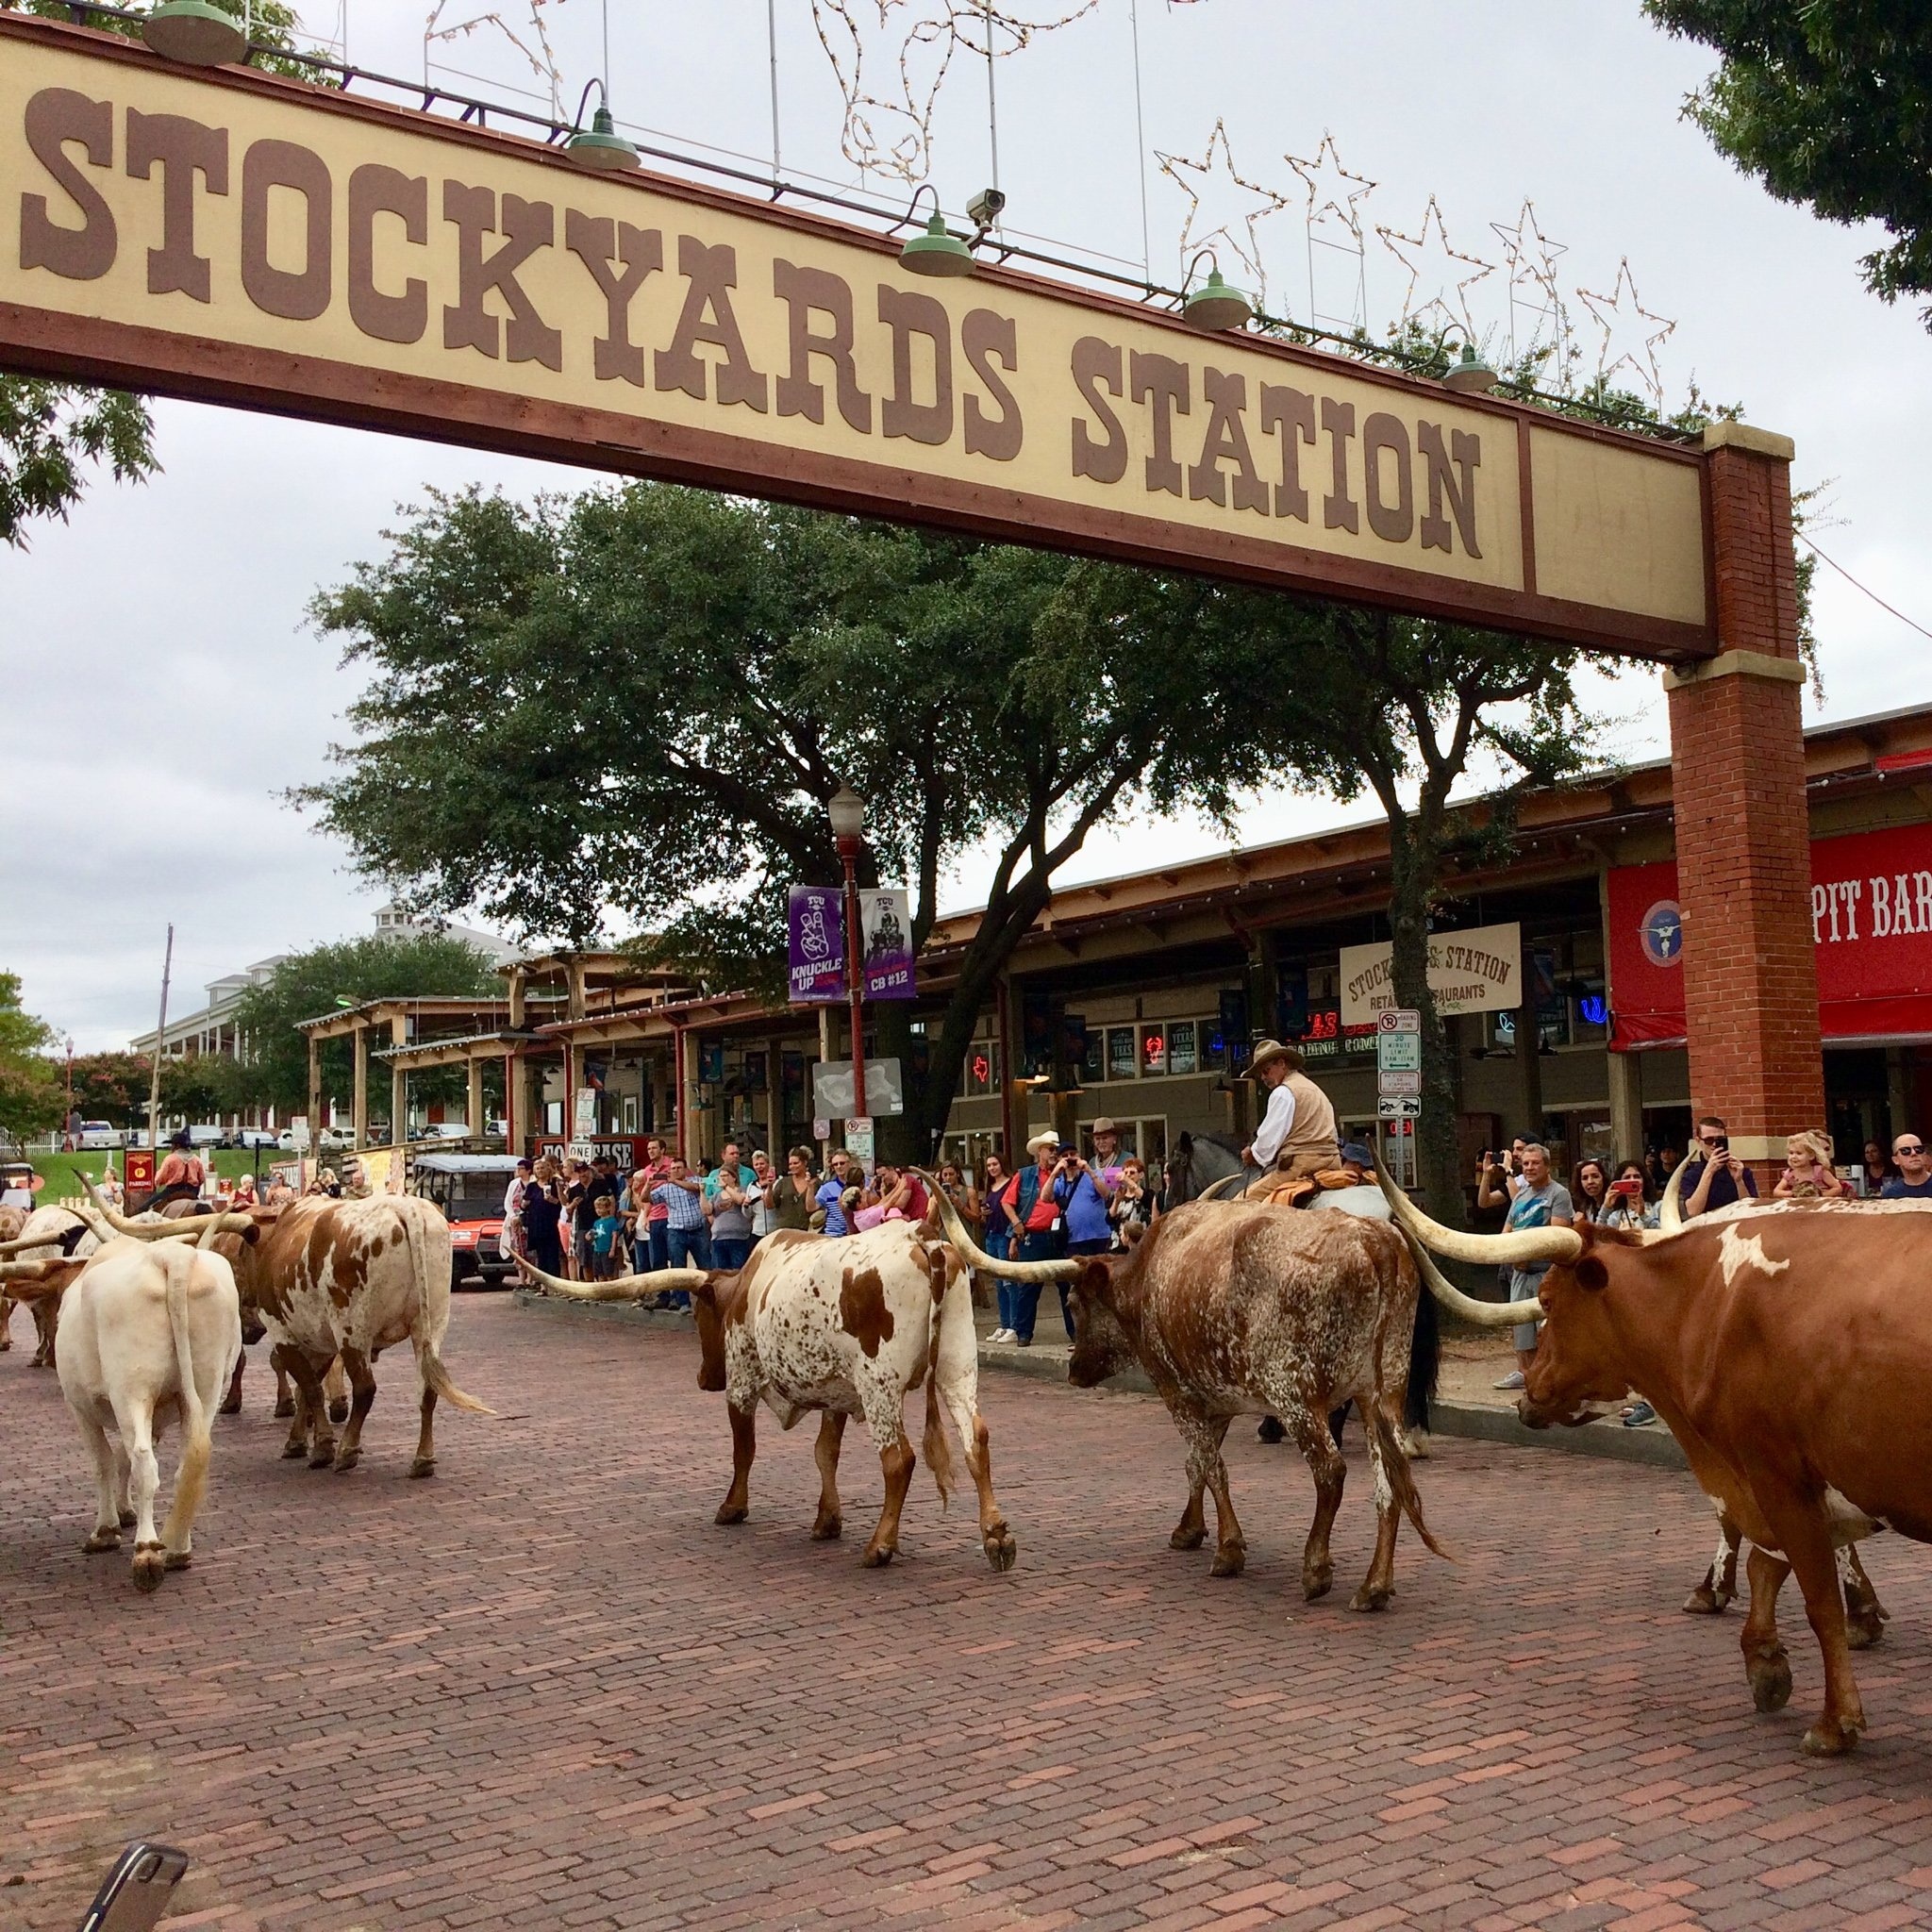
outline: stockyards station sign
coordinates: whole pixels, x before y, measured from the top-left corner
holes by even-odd
[[[1511,923],[1433,934],[1428,938],[1426,977],[1439,1016],[1514,1008],[1522,1005],[1520,924]],[[1373,1025],[1383,1011],[1397,1008],[1391,941],[1341,948],[1339,962],[1341,991],[1341,1023],[1344,1027]]]
[[[1713,653],[1703,458],[1695,451],[1616,434],[1249,335],[1205,336],[1169,314],[992,267],[942,282],[904,272],[894,239],[658,176],[590,176],[541,142],[244,70],[189,71],[114,36],[0,13],[0,364],[353,424],[1236,577],[1668,658]]]

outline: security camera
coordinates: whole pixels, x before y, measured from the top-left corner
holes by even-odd
[[[967,214],[977,229],[983,232],[988,229],[997,221],[1007,203],[1007,195],[995,187],[983,190],[968,203]]]

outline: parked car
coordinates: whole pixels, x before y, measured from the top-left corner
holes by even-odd
[[[242,1128],[235,1135],[235,1144],[245,1150],[258,1148],[278,1148],[281,1144],[280,1137],[274,1131],[262,1128]]]
[[[228,1145],[226,1131],[218,1124],[194,1124],[188,1128],[192,1145],[196,1148],[220,1148]]]
[[[103,1121],[83,1121],[78,1134],[78,1148],[84,1151],[119,1149],[125,1146],[127,1139],[125,1131]]]
[[[505,1195],[517,1163],[509,1155],[427,1154],[413,1159],[411,1191],[435,1203],[449,1222],[452,1241],[452,1287],[504,1288],[514,1279],[514,1266],[499,1254]]]

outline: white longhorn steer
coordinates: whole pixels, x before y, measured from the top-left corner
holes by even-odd
[[[97,1523],[84,1548],[91,1554],[115,1550],[124,1525],[135,1528],[134,1583],[145,1592],[158,1588],[165,1571],[186,1567],[192,1558],[192,1524],[206,1491],[211,1447],[209,1420],[242,1348],[240,1297],[231,1265],[221,1255],[176,1241],[155,1242],[117,1238],[95,1253],[65,1293],[58,1363],[59,1383],[95,1464],[98,1479]],[[153,1518],[158,1475],[154,1441],[178,1415],[185,1437],[171,1510],[158,1537]]]
[[[715,1521],[728,1524],[745,1520],[758,1403],[764,1402],[788,1430],[808,1410],[823,1415],[815,1454],[823,1486],[811,1537],[830,1541],[843,1532],[836,1473],[847,1418],[861,1415],[880,1459],[886,1491],[883,1509],[861,1558],[868,1568],[887,1564],[897,1551],[900,1518],[917,1459],[904,1425],[905,1397],[923,1382],[925,1391],[924,1453],[943,1504],[948,1498],[954,1464],[941,1416],[951,1416],[976,1488],[982,1548],[996,1572],[1012,1568],[1018,1546],[991,1489],[989,1430],[977,1406],[977,1350],[967,1271],[955,1248],[927,1226],[898,1221],[846,1238],[781,1230],[761,1241],[743,1268],[731,1274],[672,1270],[614,1282],[571,1283],[525,1268],[554,1291],[580,1299],[634,1299],[667,1286],[691,1288],[701,1348],[699,1388],[725,1394],[733,1441],[735,1473]]]

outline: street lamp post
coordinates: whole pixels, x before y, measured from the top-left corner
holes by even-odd
[[[857,860],[864,825],[865,803],[845,785],[828,802],[827,810],[843,872],[846,940],[846,958],[854,1089],[853,1118],[867,1118],[862,1036],[862,986]]]
[[[63,1139],[75,1147],[78,1144],[74,1134],[72,1125],[74,1114],[74,1088],[73,1084],[75,1043],[74,1038],[70,1035],[65,1037],[66,1077],[65,1114],[63,1121]]]

